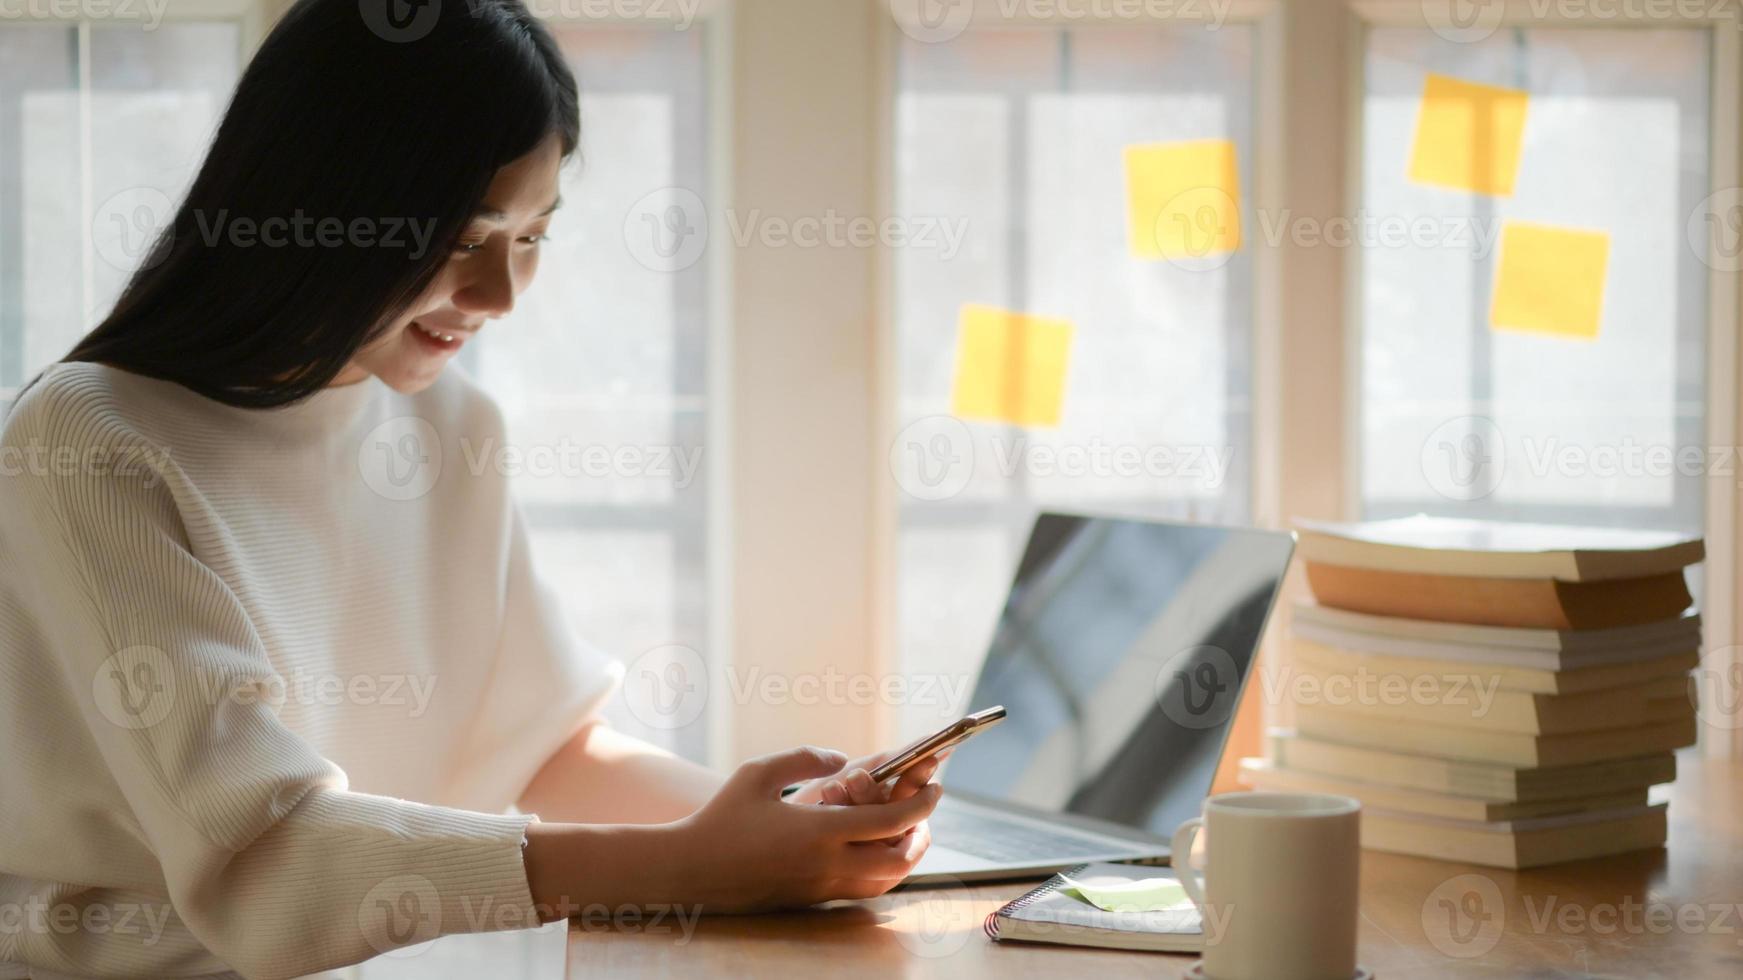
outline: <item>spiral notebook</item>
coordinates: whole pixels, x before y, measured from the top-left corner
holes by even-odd
[[[1122,864],[1094,863],[1079,865],[1053,877],[1035,889],[988,915],[983,928],[992,940],[1040,942],[1083,946],[1166,952],[1199,952],[1203,945],[1202,921],[1198,909],[1191,907],[1144,912],[1106,911],[1079,897],[1068,880],[1089,883],[1104,883],[1174,877],[1170,869]]]

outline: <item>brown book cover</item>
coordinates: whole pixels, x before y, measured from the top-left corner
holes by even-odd
[[[1597,795],[1671,782],[1676,776],[1676,758],[1670,751],[1569,766],[1526,768],[1509,765],[1433,758],[1389,748],[1362,747],[1312,739],[1287,730],[1272,730],[1269,740],[1271,757],[1283,768],[1454,796],[1520,802],[1539,802]]]
[[[1685,675],[1700,666],[1700,651],[1691,649],[1675,655],[1623,663],[1568,669],[1517,666],[1510,664],[1435,659],[1404,654],[1358,652],[1308,641],[1297,636],[1290,639],[1289,648],[1296,663],[1317,671],[1349,674],[1364,670],[1381,675],[1396,675],[1408,683],[1420,683],[1417,678],[1428,678],[1443,689],[1464,679],[1479,678],[1500,690],[1565,695],[1651,684],[1665,677]]]
[[[1643,786],[1586,796],[1544,801],[1518,801],[1460,797],[1352,779],[1344,779],[1277,766],[1264,759],[1242,758],[1240,774],[1242,782],[1256,790],[1289,793],[1318,793],[1347,796],[1359,800],[1367,809],[1482,822],[1526,819],[1645,806],[1649,800],[1649,789]]]
[[[1697,733],[1695,710],[1686,699],[1664,705],[1675,716],[1646,725],[1596,731],[1543,735],[1454,728],[1391,718],[1374,718],[1328,706],[1303,704],[1295,708],[1298,731],[1316,739],[1453,760],[1462,760],[1524,768],[1566,766],[1673,750],[1695,744]]]
[[[1357,716],[1488,732],[1551,735],[1634,727],[1672,721],[1688,714],[1693,703],[1688,674],[1675,674],[1624,687],[1569,694],[1547,694],[1499,689],[1499,678],[1477,669],[1449,677],[1417,677],[1414,682],[1402,675],[1377,672],[1343,673],[1302,661],[1294,673],[1291,691],[1300,697],[1299,703],[1316,703]]]
[[[1295,521],[1299,531],[1298,553],[1304,561],[1392,571],[1518,579],[1550,579],[1573,581],[1632,578],[1676,571],[1704,559],[1704,539],[1675,532],[1501,522],[1418,515],[1412,517],[1360,522]]]
[[[1305,563],[1310,588],[1321,605],[1374,615],[1491,626],[1572,630],[1635,626],[1679,617],[1694,601],[1681,571],[1637,578],[1576,582],[1542,579],[1502,579],[1383,571],[1311,562]]]
[[[1667,839],[1666,806],[1661,804],[1526,820],[1480,822],[1451,820],[1365,809],[1362,814],[1361,841],[1364,848],[1502,868],[1524,869],[1661,847]]]

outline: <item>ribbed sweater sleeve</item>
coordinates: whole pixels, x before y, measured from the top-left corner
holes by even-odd
[[[248,977],[289,977],[352,963],[441,933],[536,925],[521,859],[527,817],[493,815],[350,792],[345,774],[280,722],[266,695],[275,677],[262,642],[232,589],[190,551],[184,513],[195,488],[177,472],[173,457],[105,414],[83,411],[78,400],[43,397],[12,422],[9,442],[76,447],[90,462],[12,480],[0,511],[0,541],[32,557],[31,574],[20,592],[44,634],[34,671],[51,672],[81,711],[74,723],[89,731],[106,771],[82,775],[116,782],[146,844],[162,864],[164,892],[184,925],[217,957]]]

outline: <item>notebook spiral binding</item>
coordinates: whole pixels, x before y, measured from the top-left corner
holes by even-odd
[[[1080,864],[1055,875],[1040,886],[1006,904],[988,915],[983,925],[984,930],[991,940],[999,940],[998,919],[1002,916],[1013,915],[1065,884],[1066,877],[1083,873],[1088,864]]]

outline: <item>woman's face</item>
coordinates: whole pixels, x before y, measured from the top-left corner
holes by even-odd
[[[378,340],[361,350],[332,384],[357,383],[372,374],[397,391],[410,394],[431,385],[447,362],[466,344],[474,342],[486,321],[510,313],[516,296],[530,283],[538,264],[540,243],[558,203],[558,177],[561,160],[559,139],[552,134],[533,151],[498,170],[480,206],[426,292]]]

